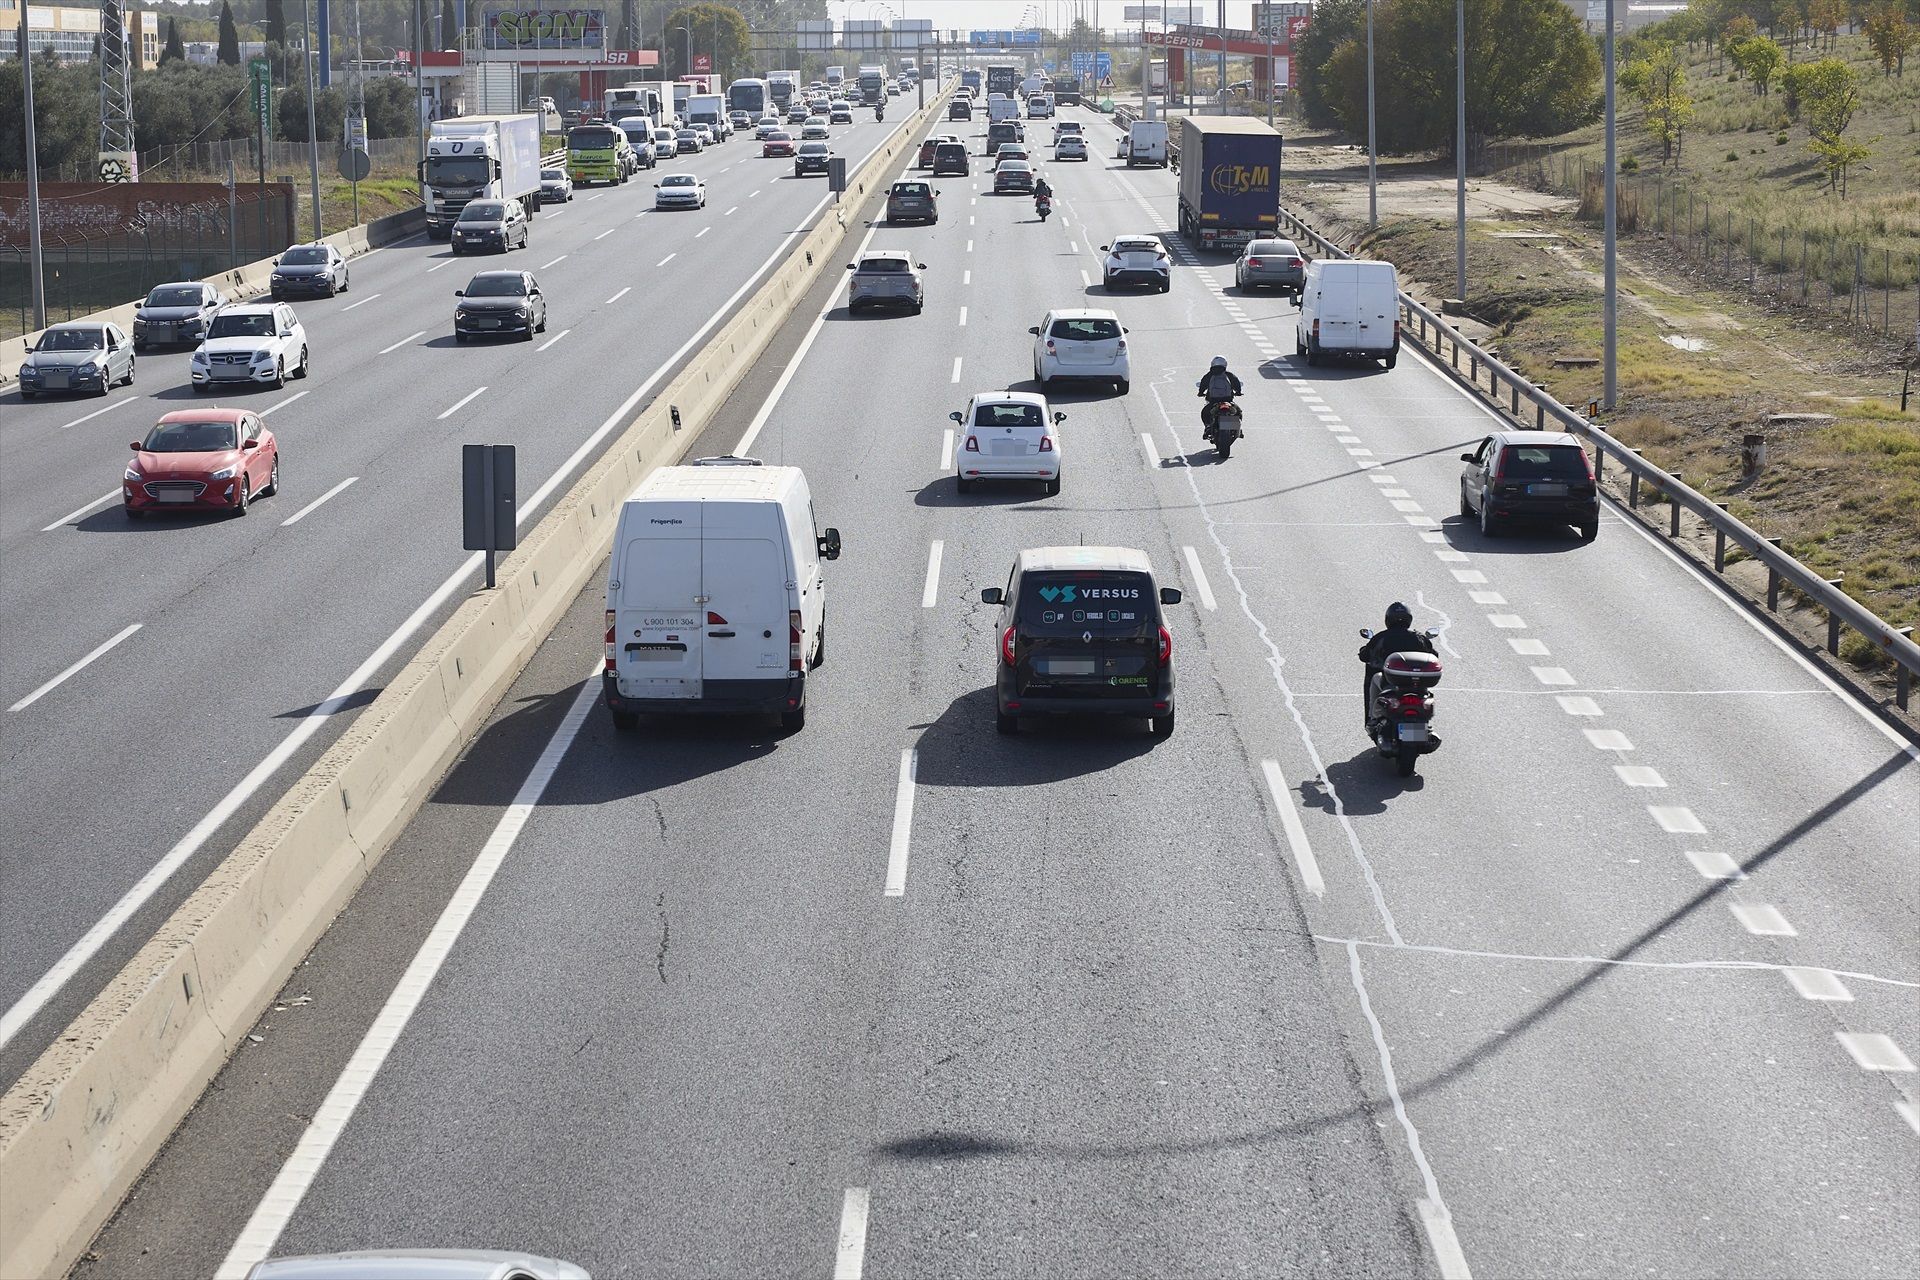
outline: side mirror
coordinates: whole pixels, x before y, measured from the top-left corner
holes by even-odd
[[[1104,244],[1100,246],[1100,250],[1104,252],[1111,252],[1111,246]]]
[[[130,448],[137,453],[143,450],[143,443],[137,440],[130,443]]]
[[[1065,412],[1055,411],[1052,416],[1052,419],[1055,424],[1063,423],[1066,419]]]
[[[1362,627],[1359,631],[1360,636],[1364,639],[1370,639],[1373,635],[1371,628]]]
[[[1465,452],[1459,455],[1461,461],[1471,463],[1476,460],[1475,454],[1471,452]]]
[[[851,262],[846,265],[846,269],[850,271],[857,270],[857,264]]]
[[[1122,326],[1122,335],[1126,334],[1130,332],[1129,328]]]
[[[916,264],[918,270],[924,271],[928,269],[928,264],[921,262]]]
[[[1033,326],[1028,328],[1027,332],[1032,335],[1039,336],[1040,330],[1037,326]]]
[[[838,560],[842,547],[841,535],[837,528],[828,527],[820,537],[818,543],[820,554],[827,560]]]
[[[980,594],[981,602],[991,605],[1001,605],[1004,600],[1004,592],[1002,588],[995,587],[983,589]]]
[[[465,297],[465,289],[458,289],[454,291],[454,296],[459,297]]]
[[[1161,588],[1159,592],[1160,602],[1166,605],[1176,605],[1182,602],[1182,591],[1176,588]]]
[[[242,442],[241,449],[246,450],[257,449],[259,444],[258,439],[248,439]]]
[[[963,423],[963,414],[959,411],[953,411],[947,416],[956,423]]]
[[[280,260],[277,256],[271,260],[271,265],[276,266],[280,264]]]

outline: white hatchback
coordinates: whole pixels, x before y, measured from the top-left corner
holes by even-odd
[[[1044,395],[1003,390],[975,394],[965,410],[948,415],[959,425],[954,452],[954,472],[960,493],[970,492],[977,481],[998,479],[1040,481],[1049,496],[1058,494],[1061,486],[1062,452],[1058,428],[1066,415],[1051,411]]]
[[[1130,390],[1130,361],[1124,329],[1111,309],[1057,309],[1048,313],[1043,323],[1028,330],[1035,338],[1033,353],[1034,379],[1044,391],[1059,381],[1087,381],[1112,382],[1121,395]]]

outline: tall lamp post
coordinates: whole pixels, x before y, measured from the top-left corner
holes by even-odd
[[[1615,0],[1605,0],[1605,164],[1604,193],[1603,406],[1611,411],[1616,403],[1617,383],[1616,140],[1615,101],[1616,84],[1615,49]]]
[[[1456,295],[1463,303],[1467,295],[1466,184],[1465,49],[1464,0],[1456,0]]]
[[[691,75],[693,71],[692,49],[693,45],[691,25],[674,27],[673,30],[686,33],[686,41],[685,74]]]
[[[33,328],[36,332],[46,327],[46,316],[36,133],[35,128],[32,73],[32,52],[29,40],[29,9],[22,3],[18,9],[20,20],[17,48],[22,66],[23,90],[25,161],[27,174],[31,296],[33,316]]]
[[[1367,38],[1366,51],[1367,130],[1369,207],[1369,228],[1378,228],[1377,196],[1377,157],[1375,111],[1374,8],[1373,0],[1367,0],[1366,7]]]
[[[317,53],[313,20],[313,0],[307,0],[305,8],[306,36],[307,119],[309,132],[313,239],[317,242],[321,237],[321,209],[315,100],[315,60]]]

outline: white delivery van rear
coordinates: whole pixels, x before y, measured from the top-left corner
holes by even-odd
[[[838,532],[816,533],[807,483],[800,469],[727,461],[659,469],[623,503],[610,561],[606,600],[605,697],[617,728],[631,730],[642,713],[695,714],[778,714],[787,729],[804,725],[807,673],[824,658],[825,587],[821,561],[838,557]]]
[[[988,119],[989,123],[1018,119],[1020,114],[1018,103],[1011,99],[1000,95],[993,95],[988,100]]]
[[[1125,159],[1129,168],[1139,165],[1151,165],[1164,167],[1168,164],[1169,126],[1165,120],[1140,120],[1131,124],[1126,142]]]
[[[1399,342],[1399,317],[1397,279],[1393,265],[1385,262],[1332,259],[1319,259],[1308,264],[1300,297],[1295,352],[1306,356],[1309,365],[1318,365],[1323,358],[1354,357],[1381,360],[1388,369],[1395,367]]]

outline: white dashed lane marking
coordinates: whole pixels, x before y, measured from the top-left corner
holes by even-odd
[[[1798,932],[1777,908],[1766,904],[1749,904],[1729,903],[1729,909],[1736,919],[1748,932],[1757,936],[1798,936]]]

